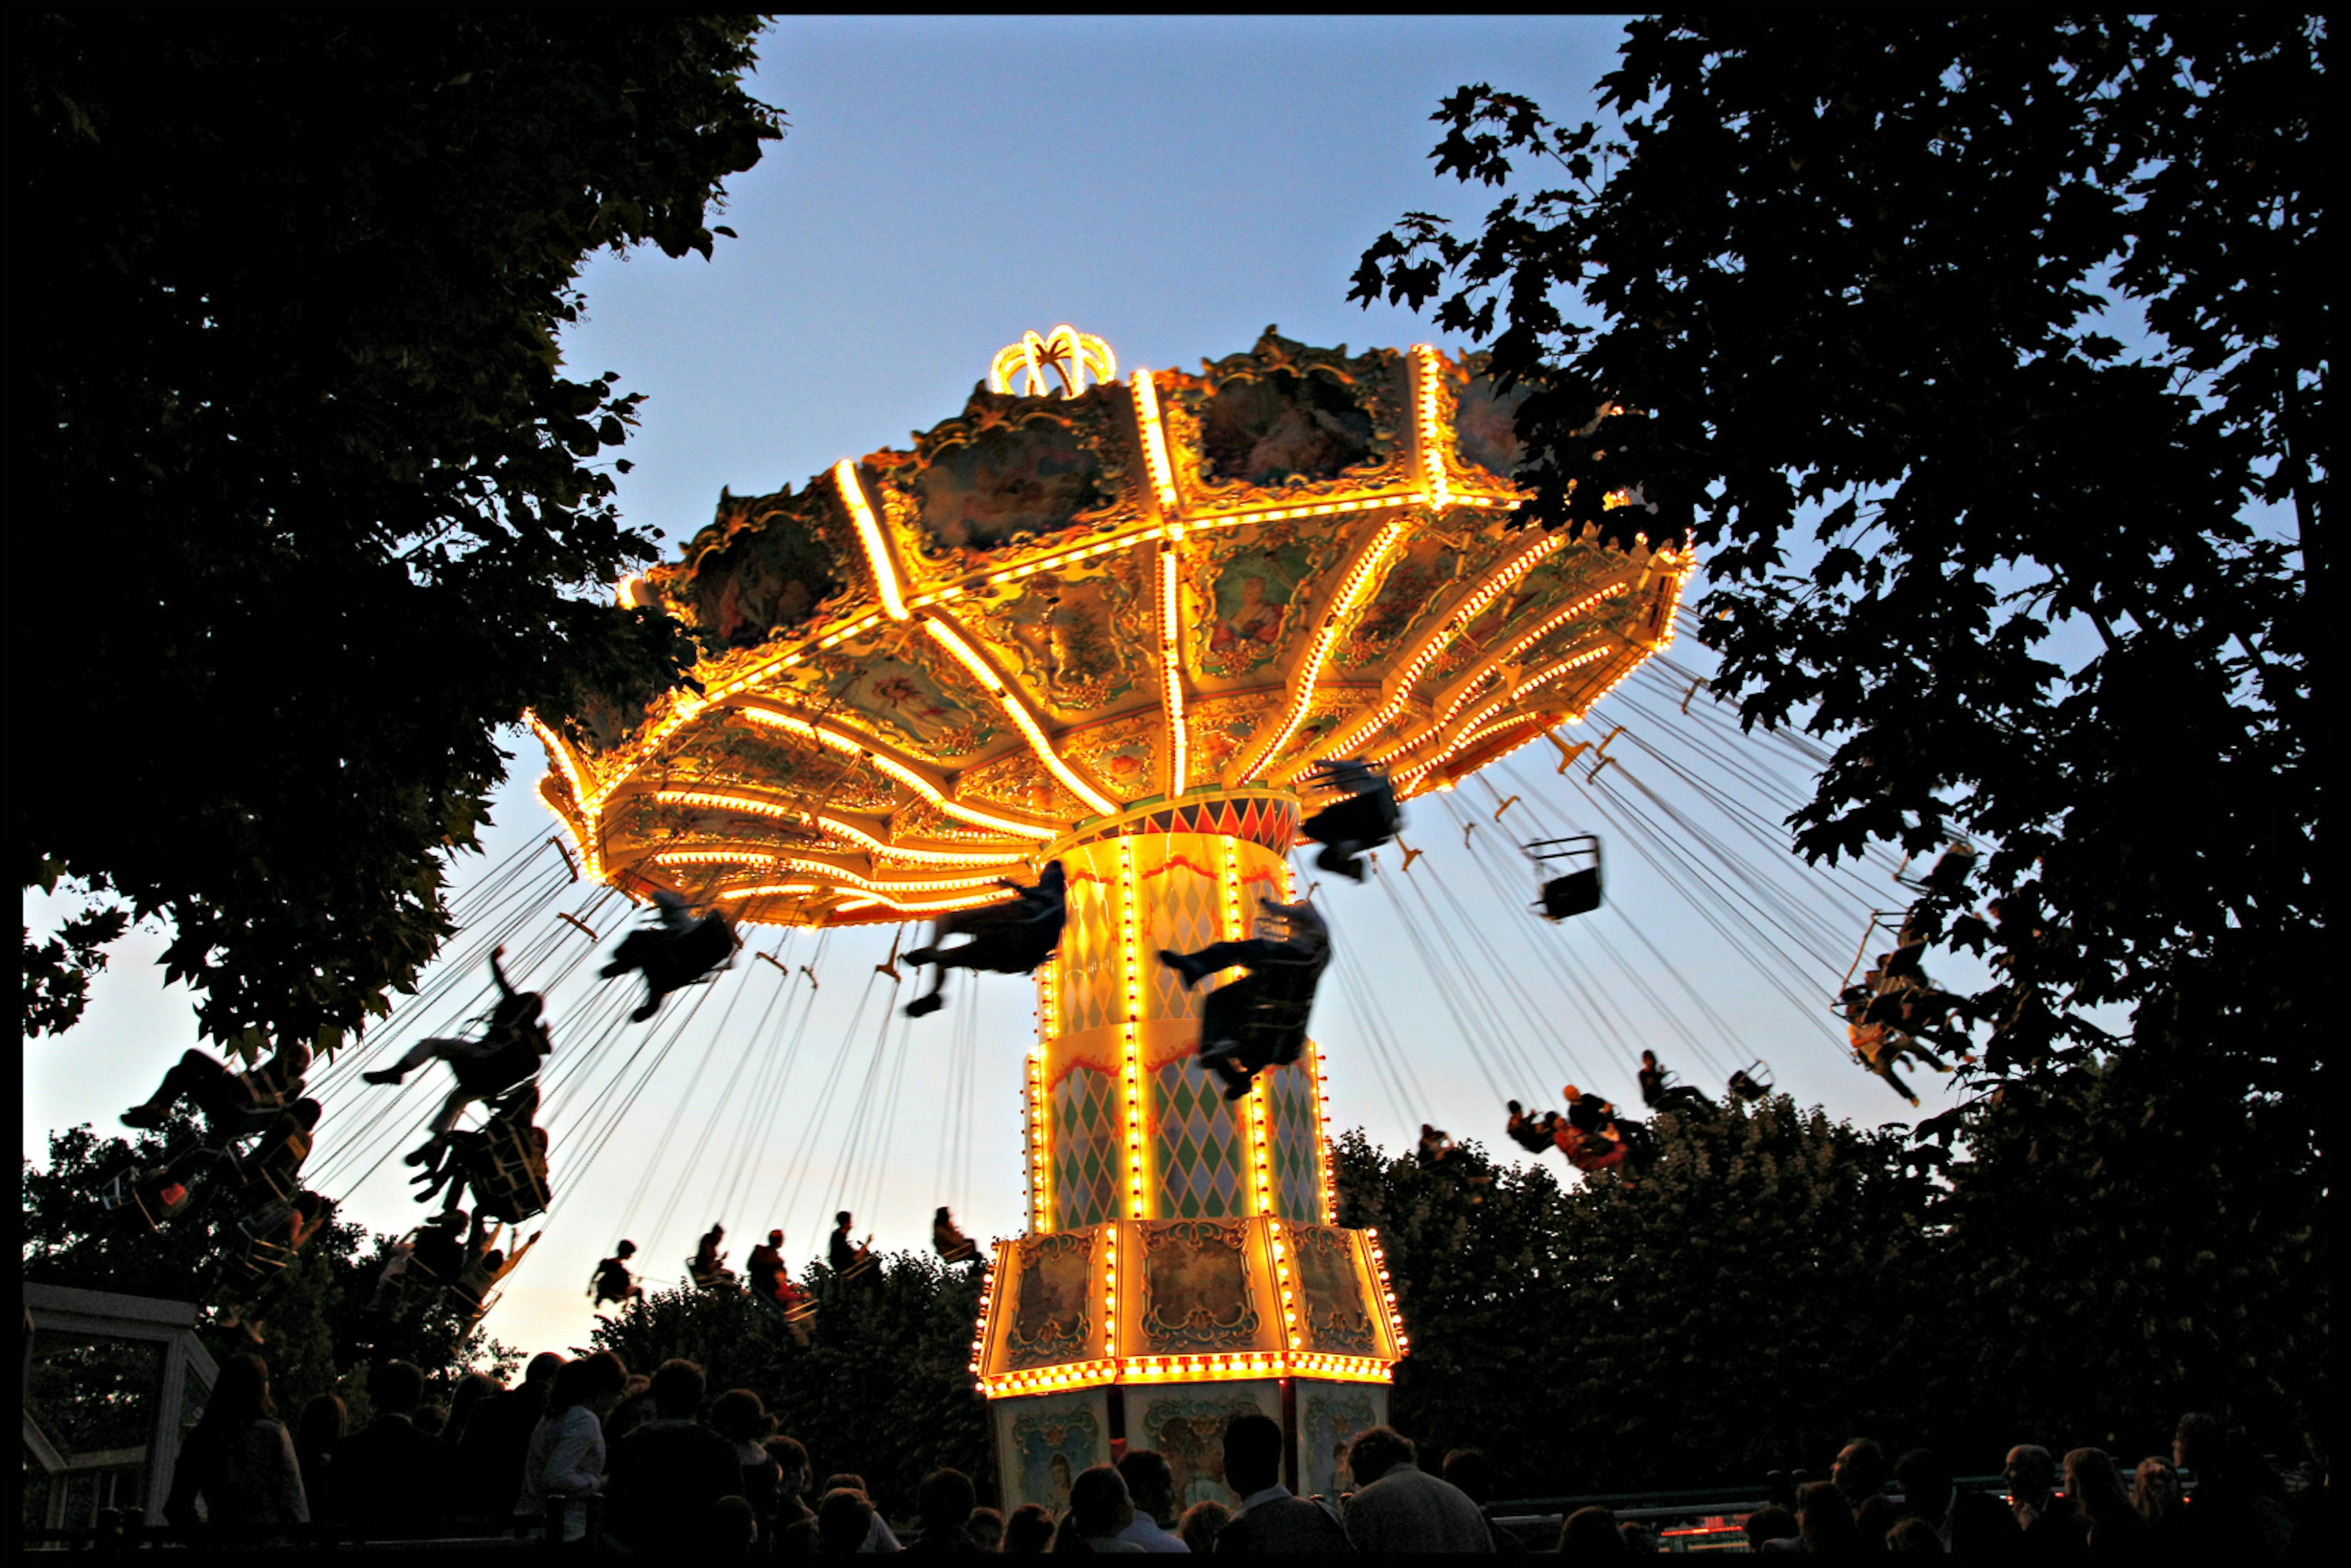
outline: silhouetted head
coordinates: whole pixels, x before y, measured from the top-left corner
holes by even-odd
[[[1831,1480],[1851,1503],[1855,1505],[1882,1490],[1890,1470],[1882,1448],[1873,1438],[1861,1437],[1851,1440],[1839,1453],[1832,1467]]]
[[[826,1492],[817,1509],[817,1530],[820,1549],[829,1555],[852,1553],[869,1538],[873,1506],[862,1491],[838,1487]]]
[[[214,1429],[246,1426],[256,1420],[275,1417],[276,1410],[270,1392],[266,1366],[259,1356],[247,1354],[230,1357],[220,1364],[210,1396],[206,1400],[201,1424]]]
[[[927,1541],[935,1531],[943,1540],[961,1530],[977,1507],[976,1489],[969,1476],[952,1468],[936,1470],[923,1479],[918,1489],[917,1504]]]
[[[418,1367],[405,1361],[392,1360],[379,1364],[371,1369],[367,1378],[369,1398],[379,1415],[410,1415],[422,1400],[425,1386],[423,1375]]]
[[[295,1102],[288,1111],[289,1117],[306,1133],[315,1129],[322,1114],[322,1107],[317,1099],[306,1097]]]
[[[1124,1480],[1116,1469],[1108,1465],[1097,1465],[1085,1469],[1073,1479],[1071,1491],[1071,1512],[1078,1533],[1085,1539],[1116,1535],[1133,1522],[1134,1510]]]
[[[1392,1469],[1414,1465],[1417,1452],[1412,1441],[1388,1426],[1374,1426],[1357,1436],[1349,1448],[1349,1468],[1358,1488],[1367,1487]]]
[[[617,1244],[616,1256],[624,1260],[632,1256],[637,1249],[635,1243],[630,1239],[623,1239]]]
[[[1162,1454],[1147,1448],[1131,1448],[1117,1463],[1137,1512],[1149,1515],[1156,1521],[1173,1515],[1175,1500],[1173,1469]]]
[[[565,1357],[556,1353],[545,1352],[534,1355],[527,1365],[524,1379],[525,1387],[549,1385],[566,1363]],[[631,1247],[625,1241],[622,1247]]]
[[[1066,871],[1063,862],[1057,859],[1047,863],[1040,872],[1038,885],[1057,890],[1064,889],[1066,882]]]
[[[1490,1466],[1484,1451],[1477,1448],[1462,1448],[1448,1452],[1442,1461],[1443,1479],[1478,1503],[1484,1504],[1491,1500],[1492,1488]]]
[[[845,1229],[850,1227],[852,1221],[852,1214],[849,1211],[840,1211],[835,1215],[836,1227]]]
[[[951,1223],[951,1217],[949,1206],[941,1205],[935,1211],[935,1223]]]
[[[782,1245],[785,1238],[784,1232],[780,1228],[772,1230],[768,1233],[768,1241],[769,1246],[778,1248]]]
[[[1232,1416],[1223,1435],[1222,1445],[1227,1483],[1244,1498],[1264,1490],[1278,1481],[1284,1444],[1281,1426],[1261,1413],[1250,1412]]]
[[[1523,1108],[1520,1102],[1513,1099],[1506,1102],[1507,1108],[1513,1116],[1523,1115]]]
[[[1644,1067],[1654,1070],[1657,1064],[1656,1056],[1653,1051],[1644,1050],[1641,1053],[1641,1058]]]
[[[745,1444],[757,1443],[771,1432],[775,1424],[759,1396],[750,1389],[735,1388],[721,1394],[712,1404],[708,1417],[710,1427],[730,1441]]]

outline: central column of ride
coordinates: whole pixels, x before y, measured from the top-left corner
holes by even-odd
[[[997,1246],[972,1365],[989,1401],[1006,1507],[1031,1500],[1064,1508],[1070,1479],[1134,1447],[1165,1454],[1176,1473],[1178,1501],[1236,1500],[1222,1477],[1221,1432],[1233,1415],[1257,1410],[1281,1423],[1290,1437],[1289,1484],[1331,1496],[1344,1486],[1343,1447],[1357,1431],[1385,1419],[1387,1385],[1405,1347],[1374,1236],[1336,1226],[1319,1049],[1310,1042],[1300,1061],[1263,1071],[1238,1103],[1196,1060],[1201,1002],[1223,975],[1189,992],[1155,955],[1249,936],[1260,897],[1290,897],[1286,853],[1299,817],[1293,796],[1259,789],[1192,797],[1092,824],[1052,850],[1069,872],[1068,921],[1057,958],[1039,973],[1039,1037],[1026,1068],[1028,1234]]]

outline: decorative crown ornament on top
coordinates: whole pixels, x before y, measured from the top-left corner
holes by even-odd
[[[1045,377],[1049,369],[1060,381],[1064,397],[1080,397],[1089,382],[1104,385],[1116,380],[1116,357],[1101,337],[1081,333],[1066,323],[1041,336],[1033,330],[1025,333],[1020,342],[1001,348],[992,361],[988,376],[989,391],[1000,394],[1014,392],[1014,378],[1019,377],[1019,396],[1049,396],[1051,390]]]

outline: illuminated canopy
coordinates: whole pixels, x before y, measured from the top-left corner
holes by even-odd
[[[1426,348],[1346,354],[1276,337],[1192,373],[1143,371],[1087,386],[1116,367],[1102,341],[1062,329],[1008,349],[992,370],[1010,392],[977,388],[959,417],[771,496],[720,497],[716,518],[672,563],[622,585],[623,599],[664,605],[701,638],[703,692],[617,694],[565,734],[533,721],[553,765],[540,788],[593,873],[638,892],[657,881],[758,923],[891,921],[1002,896],[998,883],[1099,822],[1177,798],[1292,784],[1315,757],[1363,754],[1388,763],[1402,796],[1440,788],[1584,711],[1668,639],[1687,557],[1512,528],[1513,408],[1481,369]]]

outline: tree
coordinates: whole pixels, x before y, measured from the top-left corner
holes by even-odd
[[[1929,1323],[1936,1290],[1932,1249],[1922,1230],[1928,1178],[1898,1134],[1862,1133],[1782,1097],[1708,1118],[1661,1115],[1651,1124],[1659,1153],[1635,1183],[1603,1176],[1562,1192],[1547,1166],[1491,1171],[1494,1185],[1479,1195],[1447,1172],[1383,1156],[1353,1133],[1337,1145],[1343,1221],[1378,1228],[1413,1345],[1395,1382],[1394,1419],[1432,1456],[1463,1444],[1485,1448],[1511,1496],[1552,1495],[1719,1481],[1787,1464],[1822,1463],[1853,1429],[1917,1434],[1938,1345]]]
[[[87,1125],[50,1133],[46,1166],[25,1160],[20,1167],[21,1266],[26,1280],[210,1305],[206,1293],[231,1251],[243,1249],[234,1214],[196,1184],[197,1203],[154,1231],[124,1211],[108,1211],[100,1195],[116,1173],[152,1166],[198,1134],[201,1124],[183,1111],[161,1130],[129,1140],[99,1137]],[[455,1303],[446,1298],[423,1303],[402,1324],[390,1324],[366,1312],[392,1239],[332,1218],[289,1265],[285,1279],[273,1287],[261,1350],[269,1364],[277,1401],[290,1419],[315,1395],[341,1392],[364,1421],[363,1369],[368,1356],[407,1358],[446,1386],[471,1366],[507,1372],[520,1358],[477,1330],[469,1334]],[[198,1332],[216,1357],[256,1348],[242,1333],[205,1317]]]
[[[471,845],[506,761],[494,737],[528,710],[564,724],[591,690],[660,689],[680,679],[691,646],[665,616],[611,607],[609,584],[654,546],[616,511],[612,475],[640,400],[564,367],[557,337],[582,310],[579,269],[597,249],[712,253],[725,176],[753,167],[781,117],[744,92],[755,18],[439,14],[379,18],[268,11],[44,14],[21,28],[16,168],[21,216],[43,235],[39,306],[19,324],[19,534],[31,610],[16,618],[18,711],[40,717],[37,752],[71,768],[16,791],[21,883],[86,892],[93,908],[51,945],[24,944],[26,1032],[69,1026],[118,913],[168,919],[167,974],[199,989],[204,1031],[249,1053],[264,1031],[307,1039],[381,1015],[450,930],[441,892],[448,853]]]
[[[996,1492],[985,1409],[967,1368],[979,1291],[972,1270],[947,1267],[928,1257],[901,1253],[880,1258],[863,1282],[842,1282],[820,1264],[810,1264],[803,1281],[820,1303],[810,1342],[798,1344],[778,1314],[739,1291],[661,1291],[595,1331],[595,1347],[615,1351],[632,1372],[648,1372],[664,1359],[682,1356],[703,1365],[712,1393],[741,1385],[759,1394],[781,1428],[808,1447],[816,1478],[842,1469],[862,1475],[877,1502],[904,1515],[913,1511],[921,1477],[945,1466],[972,1476],[985,1502]]]
[[[1971,877],[1922,894],[1909,915],[1917,935],[1991,956],[1995,982],[1963,1003],[1989,1077],[2043,1082],[2096,1055],[2137,1052],[2151,1081],[2191,1072],[2213,1104],[2253,1103],[2271,1148],[2324,1147],[2316,995],[2327,921],[2317,739],[2324,607],[2329,277],[2318,135],[2331,40],[2324,19],[2288,13],[2133,19],[1861,12],[1827,16],[1732,12],[1635,21],[1599,98],[1614,126],[1555,124],[1524,97],[1468,86],[1439,107],[1438,174],[1511,189],[1474,235],[1416,213],[1365,251],[1353,294],[1435,306],[1445,327],[1492,340],[1492,373],[1518,390],[1526,523],[1694,540],[1707,549],[1704,636],[1746,724],[1799,724],[1838,743],[1812,800],[1789,824],[1808,857],[1847,855],[1873,838],[1928,855],[1958,835],[1987,847]],[[1521,190],[1525,163],[1559,182]]]

